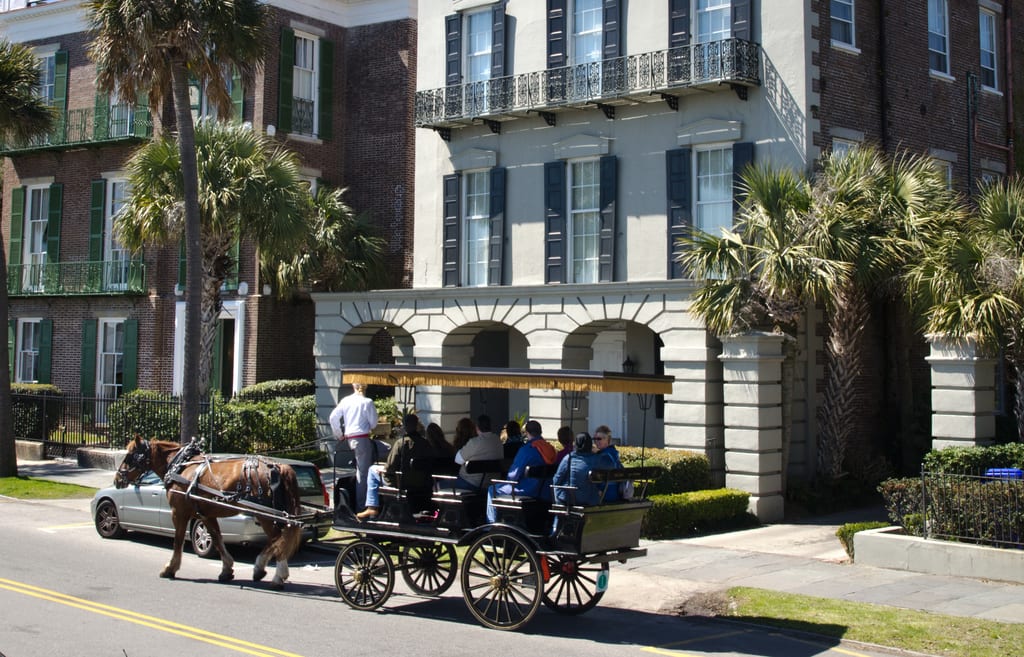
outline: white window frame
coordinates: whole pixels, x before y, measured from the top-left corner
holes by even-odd
[[[856,49],[856,37],[855,0],[830,0],[830,18],[831,22],[830,29],[831,43],[834,45],[839,45]],[[850,36],[849,40],[837,39],[835,35],[834,27],[837,22],[848,27]],[[836,3],[849,7],[850,16],[849,20],[836,17],[835,8]]]
[[[461,230],[462,240],[462,272],[466,287],[485,286],[489,284],[490,207],[490,169],[463,171],[462,182],[462,203],[463,213]]]
[[[24,318],[17,321],[15,360],[15,383],[38,383],[39,350],[42,333],[42,318]],[[32,340],[26,339],[26,331],[32,331]],[[31,366],[26,366],[26,358],[31,362]],[[25,369],[33,370],[27,373]]]
[[[581,158],[568,161],[567,172],[566,261],[569,267],[567,274],[568,282],[575,283],[597,283],[600,279],[600,229],[601,219],[600,196],[600,158]],[[582,193],[592,195],[593,205],[576,206],[575,199],[577,189]],[[587,167],[590,171],[590,182],[582,182],[577,167]],[[578,248],[577,241],[586,240],[586,249]],[[588,226],[590,230],[580,230]]]
[[[603,62],[603,3],[599,0],[574,0],[571,18],[571,38],[570,65],[577,65]],[[585,42],[596,40],[596,49],[591,48],[585,52],[579,52]]]
[[[858,141],[844,138],[833,138],[831,151],[835,157],[844,158],[853,149],[860,145]]]
[[[487,114],[489,102],[488,83],[491,77],[491,70],[493,47],[493,26],[492,9],[488,7],[481,10],[468,12],[463,15],[463,42],[462,46],[463,60],[465,101],[467,109],[474,114]],[[474,65],[479,65],[478,70],[474,70]]]
[[[39,71],[40,77],[38,89],[38,95],[48,104],[53,106],[54,102],[56,88],[55,84],[56,62],[56,51],[44,53],[36,53],[39,63]]]
[[[319,66],[320,48],[320,38],[312,34],[296,30],[294,34],[295,40],[295,47],[293,71],[293,132],[300,135],[313,136],[319,135],[319,102],[320,72]],[[311,128],[308,132],[300,129],[306,127],[298,125],[295,120],[295,108],[299,100],[311,103]],[[308,50],[303,50],[302,45],[309,43]],[[310,89],[299,89],[304,85],[308,85]],[[308,92],[308,97],[300,94]]]
[[[123,392],[124,356],[124,341],[127,317],[117,317],[115,318],[99,318],[97,326],[96,367],[95,393],[97,398],[107,400],[119,398]],[[97,402],[94,421],[98,424],[106,424],[106,411],[108,404]],[[118,344],[118,330],[120,334],[120,344]]]
[[[727,227],[731,229],[733,225],[733,142],[702,145],[694,149],[693,171],[694,227],[715,237],[721,237],[720,227]],[[702,179],[716,177],[724,178],[727,192],[723,197],[702,198]],[[701,168],[702,156],[718,152],[728,156],[728,168],[723,167],[720,171],[705,172]],[[712,227],[703,219],[712,209],[726,207],[729,218],[728,224],[715,223]]]
[[[980,183],[984,186],[995,183],[1001,180],[1003,176],[1000,172],[989,169],[982,169],[979,178]]]
[[[946,183],[947,189],[952,190],[953,188],[954,174],[954,163],[950,161],[939,158],[934,158],[935,165],[942,176]]]
[[[207,91],[208,85],[205,84],[200,87],[194,85],[190,86],[190,92],[198,91],[199,96],[192,104],[197,108],[193,113],[194,122],[198,122],[204,120],[217,120],[234,118],[241,122],[242,117],[231,117],[229,112],[229,116],[225,117],[221,117],[211,103]],[[232,95],[234,82],[233,77],[229,72],[223,76],[227,93],[229,97]]]
[[[104,221],[103,268],[103,284],[105,290],[126,290],[128,285],[129,269],[131,258],[130,252],[119,243],[115,236],[114,224],[117,216],[123,208],[129,193],[128,179],[117,177],[105,179],[106,188],[105,192]]]
[[[23,285],[26,290],[41,291],[44,285],[44,273],[47,260],[48,238],[48,223],[50,204],[50,185],[33,185],[26,188],[27,205],[24,219],[22,264],[24,264]],[[39,203],[35,203],[38,197]]]
[[[695,16],[696,24],[695,30],[697,43],[710,43],[732,38],[731,27],[731,0],[697,0]],[[705,25],[704,18],[709,19]]]
[[[114,89],[109,95],[108,100],[109,104],[108,125],[109,130],[108,136],[112,138],[117,137],[125,137],[131,135],[133,131],[134,113],[132,106],[123,100],[120,96],[119,85],[115,85]]]
[[[951,65],[950,58],[950,52],[949,7],[948,0],[928,0],[928,35],[929,57],[929,70],[944,76],[950,76]],[[944,68],[934,68],[932,64],[932,54],[940,55],[943,59]],[[943,40],[943,50],[933,48],[932,40],[933,36]],[[943,32],[934,31],[939,27]],[[936,11],[942,14],[937,16]],[[941,19],[942,24],[938,25]]]
[[[997,27],[998,23],[995,12],[979,7],[979,42],[980,46],[979,59],[979,67],[981,72],[982,88],[990,90],[999,91],[998,44]],[[990,26],[988,44],[986,41],[984,28],[987,22]],[[985,84],[985,75],[989,70],[993,84]],[[991,58],[991,67],[985,65],[986,56]]]

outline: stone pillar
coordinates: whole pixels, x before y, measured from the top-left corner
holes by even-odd
[[[932,401],[932,447],[939,450],[946,447],[984,445],[992,443],[995,435],[995,385],[996,359],[983,355],[975,339],[967,338],[958,340],[942,335],[929,335],[930,354],[926,359],[931,369]]]
[[[749,511],[764,523],[782,520],[784,509],[782,478],[782,369],[784,335],[753,332],[741,335],[721,338],[723,347],[720,359],[723,365],[724,428],[726,487],[750,492]]]

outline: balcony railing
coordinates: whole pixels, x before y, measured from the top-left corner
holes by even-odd
[[[314,135],[314,112],[315,106],[312,100],[295,97],[292,102],[292,132],[296,134],[307,135]]]
[[[659,93],[673,97],[686,89],[722,84],[744,87],[760,85],[760,45],[740,38],[717,41],[609,59],[598,62],[556,68],[417,92],[415,121],[418,127],[451,127],[470,124],[473,119],[498,119],[503,116],[522,115],[530,111],[543,112],[561,107],[604,103],[621,99],[641,101],[660,98]]]
[[[144,108],[127,105],[117,105],[110,107],[91,109],[74,109],[65,111],[59,114],[52,131],[47,135],[29,140],[5,143],[0,142],[0,155],[19,152],[62,149],[73,146],[111,142],[132,139],[147,139],[152,133],[152,124],[149,114]]]
[[[8,292],[10,296],[66,296],[89,295],[129,295],[146,293],[145,274],[145,264],[140,260],[116,260],[112,261],[66,262],[39,264],[9,265],[8,270]]]

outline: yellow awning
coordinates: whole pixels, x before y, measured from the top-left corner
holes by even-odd
[[[359,383],[388,386],[434,386],[505,389],[525,389],[662,394],[671,394],[674,380],[672,376],[583,370],[514,369],[504,368],[430,366],[407,365],[342,365],[342,382],[346,384]]]

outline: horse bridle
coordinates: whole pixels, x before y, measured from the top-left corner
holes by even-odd
[[[125,487],[137,481],[147,470],[151,469],[151,461],[150,444],[148,440],[142,439],[137,441],[135,446],[131,452],[127,454],[121,466],[115,474],[115,483],[121,485],[117,487]],[[137,473],[134,479],[130,480],[127,477],[127,472],[133,471]]]

